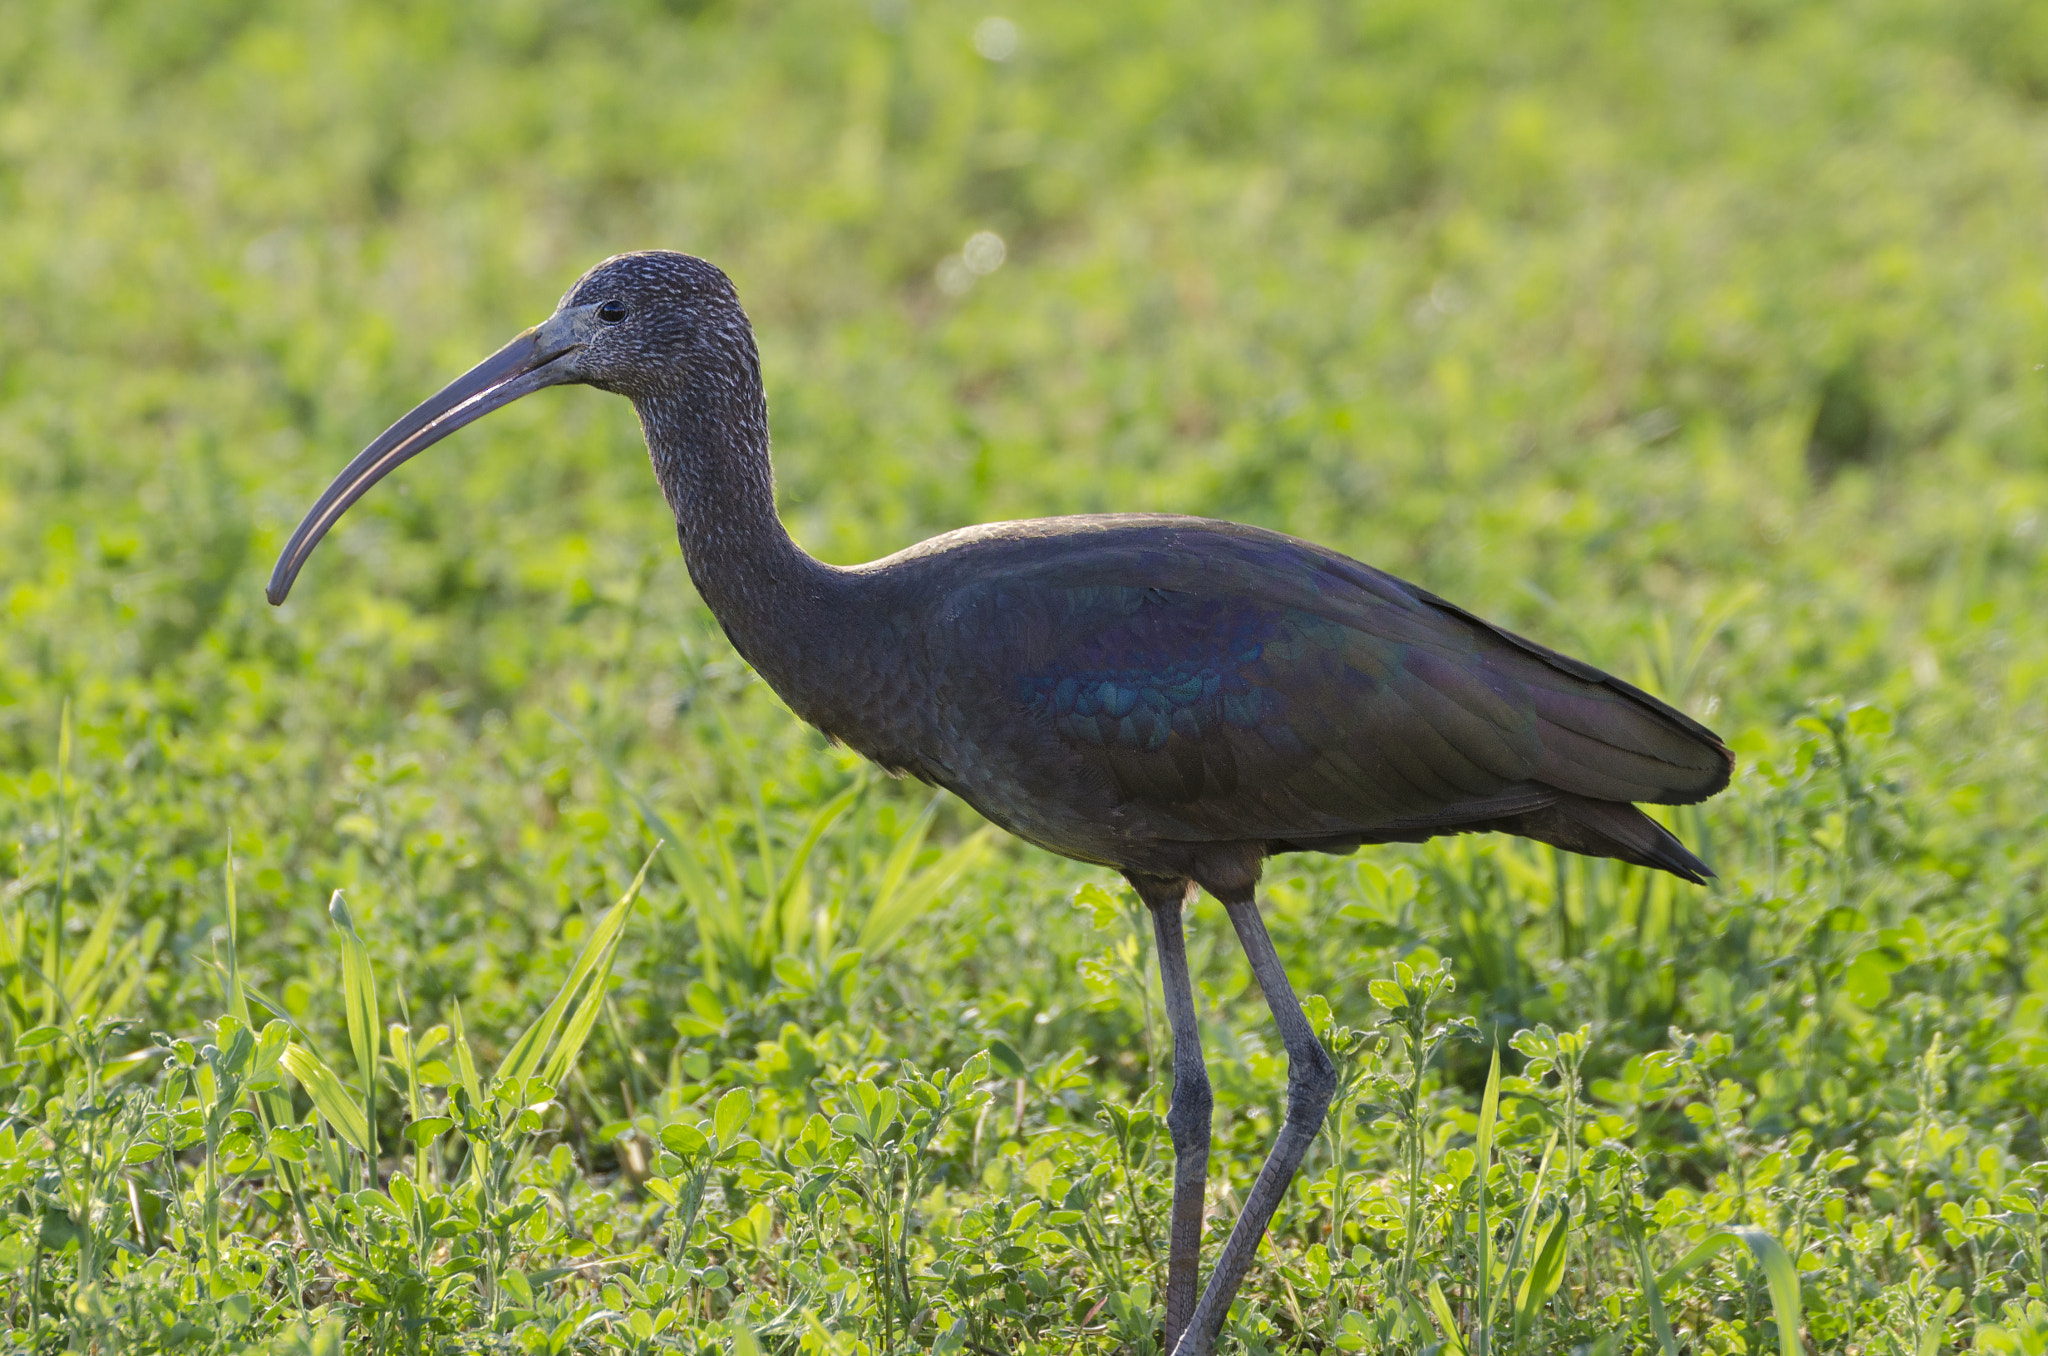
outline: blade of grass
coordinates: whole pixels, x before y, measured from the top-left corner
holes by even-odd
[[[877,888],[871,911],[885,908],[896,892],[921,848],[940,803],[940,795],[934,794],[909,827],[901,833],[884,862],[881,880]]]
[[[66,1007],[75,1012],[85,1011],[84,1001],[98,983],[114,929],[119,919],[124,901],[119,895],[108,899],[101,908],[91,931],[74,956],[62,985]]]
[[[0,975],[5,977],[5,1002],[0,1002],[0,1019],[5,1023],[0,1029],[12,1035],[15,1024],[12,1011],[17,1007],[26,1010],[23,958],[27,954],[29,923],[29,909],[24,905],[12,930],[0,923]],[[21,882],[0,895],[0,901],[20,896]]]
[[[51,926],[45,939],[43,971],[45,982],[45,1023],[55,1025],[58,1021],[63,1004],[62,985],[62,939],[65,926],[65,912],[70,886],[70,859],[68,789],[68,771],[72,745],[71,704],[68,696],[61,705],[57,777],[57,801],[59,868],[57,887],[51,898]]]
[[[788,898],[812,852],[830,826],[854,803],[866,786],[865,777],[861,777],[829,801],[815,814],[795,850],[779,885],[775,901],[778,907]]]
[[[306,1090],[317,1112],[348,1144],[367,1156],[370,1152],[368,1132],[362,1111],[345,1085],[332,1069],[305,1047],[294,1042],[286,1047],[280,1061],[294,1079]]]
[[[1682,1259],[1658,1277],[1659,1288],[1668,1289],[1686,1274],[1737,1242],[1745,1245],[1764,1272],[1778,1328],[1781,1356],[1801,1356],[1799,1332],[1803,1322],[1803,1302],[1796,1270],[1787,1251],[1776,1237],[1760,1229],[1745,1227],[1718,1231],[1702,1239]]]
[[[1491,1230],[1489,1177],[1494,1136],[1498,1114],[1500,1074],[1499,1048],[1497,1042],[1493,1049],[1478,1119],[1476,1152],[1479,1259],[1477,1282],[1478,1296],[1478,1322],[1475,1335],[1478,1356],[1489,1356],[1491,1349],[1491,1329],[1493,1306],[1492,1284],[1494,1265],[1494,1249]]]
[[[768,959],[788,946],[799,920],[792,913],[792,904],[796,902],[808,859],[830,826],[852,806],[867,784],[864,775],[830,800],[815,814],[795,850],[779,884],[773,906],[765,912],[775,931]]]
[[[753,812],[756,837],[756,854],[760,876],[761,895],[765,899],[776,898],[775,884],[779,877],[774,865],[764,800],[761,794],[761,778],[751,774],[751,769],[741,766],[741,780]],[[737,766],[751,761],[750,752],[733,726],[724,703],[716,703],[711,706],[724,740]]]
[[[109,1013],[118,1013],[126,1011],[134,991],[148,974],[166,925],[161,917],[147,920],[139,937],[132,937],[123,944],[108,969],[118,971],[126,967],[126,976],[109,994],[102,1010]]]
[[[375,979],[368,950],[355,928],[342,890],[335,890],[329,904],[330,919],[337,932],[342,955],[342,983],[346,1023],[361,1082],[362,1117],[367,1129],[362,1147],[368,1159],[365,1166],[366,1185],[374,1185],[376,1173],[375,1098],[378,1041],[381,1035]]]
[[[1658,1282],[1661,1289],[1669,1290],[1689,1272],[1718,1254],[1731,1244],[1739,1241],[1732,1232],[1723,1230],[1708,1235],[1687,1252],[1681,1259],[1659,1275]]]
[[[600,927],[608,927],[611,934],[591,971],[580,998],[562,1028],[561,1035],[541,1075],[544,1082],[557,1088],[572,1068],[596,1021],[603,1012],[607,983],[633,897],[631,892],[608,913]]]
[[[996,831],[994,826],[987,826],[968,837],[904,884],[902,888],[872,908],[863,923],[856,945],[871,956],[884,949],[937,900],[944,891],[988,850]]]
[[[712,850],[725,886],[726,907],[731,919],[731,935],[734,947],[741,956],[745,957],[750,930],[740,903],[748,897],[748,889],[731,849],[729,834],[720,832],[714,823],[710,828]]]
[[[1690,696],[1693,678],[1709,648],[1720,636],[1722,630],[1738,612],[1767,592],[1760,581],[1752,579],[1738,585],[1701,617],[1693,628],[1692,640],[1681,666],[1670,677],[1670,700],[1682,703]]]
[[[227,958],[224,977],[223,998],[228,1012],[246,1027],[253,1027],[240,973],[238,953],[238,905],[233,838],[230,832],[223,874],[225,899]]]
[[[228,1012],[253,1032],[256,1028],[249,1006],[247,992],[239,965],[239,913],[233,838],[230,834],[223,870],[225,897],[227,958],[225,967],[215,966],[224,977],[224,999]],[[256,1095],[257,1108],[267,1131],[292,1120],[292,1101],[282,1089],[272,1088]],[[288,1165],[279,1165],[303,1216],[303,1202],[299,1201],[296,1175]]]
[[[686,838],[669,839],[664,834],[662,840],[675,844],[667,860],[676,872],[695,922],[700,942],[700,960],[706,982],[718,987],[721,967],[720,952],[724,948],[739,949],[743,946],[744,924],[737,897],[723,891],[704,867]]]
[[[1502,1273],[1504,1279],[1512,1276],[1527,1245],[1542,1196],[1543,1185],[1561,1132],[1553,1131],[1540,1160],[1525,1208]]]
[[[1511,1339],[1514,1351],[1524,1350],[1538,1312],[1558,1289],[1563,1277],[1570,1212],[1569,1202],[1562,1202],[1545,1229],[1534,1260],[1524,1278],[1518,1292]]]
[[[486,1110],[470,1044],[467,1039],[459,1000],[451,1003],[452,1046],[459,1078],[472,1106],[480,1115]]]
[[[1431,1279],[1428,1291],[1429,1306],[1444,1334],[1444,1343],[1441,1350],[1449,1356],[1465,1356],[1466,1349],[1455,1325],[1454,1314],[1437,1280]]]
[[[640,891],[655,854],[650,855],[623,896],[593,927],[560,990],[538,1019],[526,1030],[501,1062],[492,1082],[496,1085],[526,1080],[538,1069],[570,1005],[600,961],[608,966],[610,953]]]
[[[673,845],[664,861],[676,877],[695,919],[701,944],[700,960],[708,983],[718,985],[720,947],[743,949],[746,930],[738,891],[722,892],[688,845],[690,840],[677,831],[633,782],[624,775],[575,725],[556,713],[554,719],[580,741],[596,763],[633,804],[645,828],[659,841]]]
[[[1679,1356],[1679,1348],[1663,1304],[1661,1290],[1641,1231],[1629,1223],[1626,1230],[1637,1265],[1650,1327],[1658,1340],[1663,1356]]]
[[[1803,1323],[1803,1302],[1796,1268],[1788,1252],[1775,1236],[1761,1229],[1742,1227],[1731,1231],[1746,1244],[1764,1272],[1777,1322],[1781,1356],[1801,1356],[1802,1348],[1799,1334]]]
[[[1922,1330],[1914,1356],[1938,1356],[1945,1336],[1947,1323],[1961,1304],[1963,1296],[1959,1287],[1948,1291],[1945,1299],[1937,1305],[1930,1305],[1932,1316]]]

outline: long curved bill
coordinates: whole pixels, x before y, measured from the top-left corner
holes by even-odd
[[[525,332],[405,415],[376,438],[338,475],[303,518],[278,559],[265,592],[271,605],[282,604],[311,553],[344,512],[393,469],[453,432],[535,390],[576,379],[570,359],[583,344],[588,322],[584,308],[560,312]]]

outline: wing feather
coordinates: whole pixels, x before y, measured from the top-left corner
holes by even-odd
[[[1541,828],[1581,801],[1691,803],[1724,787],[1733,760],[1713,732],[1628,683],[1514,634],[1354,560],[1273,533],[1197,520],[1138,520],[1014,569],[1000,585],[973,584],[977,602],[958,600],[950,615],[986,617],[987,689],[1012,693],[1026,716],[1103,775],[1123,801],[1178,838],[1285,843],[1381,841],[1522,819]]]

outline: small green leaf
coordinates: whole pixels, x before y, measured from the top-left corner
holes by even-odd
[[[1392,981],[1384,979],[1375,979],[1369,983],[1369,991],[1374,1000],[1390,1011],[1399,1011],[1407,1007],[1408,1003],[1407,997],[1400,986]]]
[[[259,1076],[273,1068],[281,1058],[290,1036],[290,1023],[280,1019],[272,1019],[261,1030],[251,1062],[251,1076]]]
[[[406,1127],[405,1134],[417,1146],[424,1147],[437,1137],[451,1129],[454,1123],[451,1118],[444,1116],[429,1116],[412,1122]]]
[[[709,1139],[699,1130],[686,1124],[676,1123],[663,1128],[660,1134],[661,1143],[673,1153],[686,1158],[701,1155],[709,1149]]]
[[[1006,1041],[999,1038],[989,1044],[987,1053],[996,1068],[1007,1078],[1022,1078],[1028,1071],[1028,1067],[1019,1053]]]
[[[991,1056],[990,1051],[981,1051],[970,1057],[963,1067],[948,1080],[947,1093],[957,1104],[971,1094],[975,1086],[990,1076]]]
[[[735,1089],[723,1095],[717,1104],[714,1115],[714,1127],[716,1138],[721,1146],[729,1146],[749,1121],[753,1112],[753,1097],[746,1089]]]
[[[1100,930],[1110,927],[1119,921],[1123,913],[1112,893],[1093,882],[1081,886],[1076,892],[1073,902],[1075,907],[1090,912],[1092,925]]]
[[[1891,974],[1901,967],[1890,953],[1881,948],[1872,948],[1859,953],[1845,969],[1843,979],[1844,989],[1853,1002],[1864,1009],[1875,1009],[1884,1003],[1892,993]]]

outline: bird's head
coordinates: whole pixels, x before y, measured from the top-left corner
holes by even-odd
[[[673,251],[649,251],[614,256],[591,269],[563,296],[556,313],[538,332],[559,325],[559,342],[577,344],[560,355],[565,374],[557,380],[584,383],[637,400],[675,394],[688,384],[752,351],[751,330],[731,283],[722,271],[700,259]]]
[[[729,279],[713,265],[676,251],[649,251],[614,256],[591,269],[568,290],[553,315],[520,335],[387,428],[340,473],[305,516],[280,555],[266,590],[270,603],[281,604],[314,548],[344,512],[392,469],[469,423],[544,386],[574,383],[590,385],[640,401],[677,395],[713,376],[730,376],[735,362],[754,367],[752,332]]]

